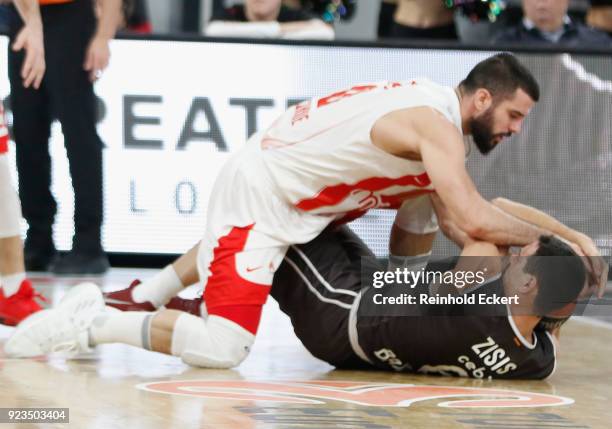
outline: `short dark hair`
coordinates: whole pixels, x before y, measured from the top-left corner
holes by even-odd
[[[501,53],[488,58],[480,62],[473,68],[465,79],[460,83],[460,87],[468,94],[474,93],[477,89],[482,88],[487,89],[495,99],[502,100],[511,97],[515,92],[519,88],[526,92],[535,102],[539,101],[540,95],[539,85],[532,73],[522,64],[521,64],[515,56],[507,53]]]
[[[525,264],[524,271],[535,276],[538,284],[538,290],[534,304],[534,310],[542,316],[559,309],[576,300],[586,281],[586,270],[584,262],[567,244],[552,236],[540,236],[539,245],[535,254],[530,256]]]

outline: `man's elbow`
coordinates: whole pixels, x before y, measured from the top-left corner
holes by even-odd
[[[480,220],[477,216],[473,216],[475,217],[470,217],[463,220],[458,226],[469,236],[476,239],[481,238],[485,238],[487,231],[486,227]]]
[[[466,234],[475,239],[487,240],[492,232],[490,225],[486,220],[487,206],[491,204],[481,198],[474,198],[465,204],[465,208],[462,210],[457,218],[458,225]]]

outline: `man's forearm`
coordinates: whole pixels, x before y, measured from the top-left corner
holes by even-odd
[[[22,19],[26,25],[40,25],[42,29],[42,22],[40,14],[40,10],[38,0],[14,0],[14,4]]]
[[[96,37],[101,37],[107,40],[109,40],[113,38],[122,19],[122,15],[121,0],[100,0],[100,15],[96,33]]]
[[[492,202],[495,206],[510,214],[531,224],[535,225],[569,241],[575,242],[580,233],[568,227],[551,216],[535,208],[503,198],[495,198]]]
[[[470,234],[473,238],[504,246],[524,246],[538,239],[539,236],[549,234],[547,230],[516,217],[510,214],[488,202],[485,201],[486,205],[482,209],[477,211],[479,218],[475,223],[477,226]]]

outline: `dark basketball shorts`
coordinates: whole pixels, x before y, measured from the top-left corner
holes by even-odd
[[[371,261],[376,258],[366,245],[346,226],[326,230],[314,240],[304,244],[291,246],[274,277],[271,295],[278,303],[282,311],[290,317],[295,333],[309,351],[316,357],[340,368],[366,368],[371,366],[359,358],[351,347],[349,335],[349,316],[354,303],[361,289],[362,261],[365,257]]]

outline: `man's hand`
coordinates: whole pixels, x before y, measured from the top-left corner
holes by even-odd
[[[118,26],[122,19],[121,8],[121,0],[98,0],[97,3],[100,9],[97,28],[95,35],[92,39],[87,49],[83,66],[85,70],[89,72],[90,81],[93,82],[101,77],[102,72],[108,65],[110,57],[110,53],[109,42],[114,36]]]
[[[596,291],[598,297],[602,297],[605,291],[607,281],[608,267],[591,238],[586,235],[568,227],[551,216],[539,210],[532,207],[502,198],[496,198],[491,202],[496,206],[510,214],[540,227],[553,234],[558,238],[565,242],[575,251],[577,255],[583,257],[586,265],[588,278],[584,289],[578,298],[585,298],[590,297],[592,293]]]
[[[592,239],[584,234],[578,234],[575,242],[580,248],[585,256],[584,257],[585,263],[587,270],[587,282],[586,293],[590,294],[596,292],[597,297],[600,298],[604,295],[608,277],[609,266],[601,256],[599,251]]]
[[[109,39],[101,36],[94,36],[91,41],[86,52],[84,65],[84,69],[89,72],[90,81],[93,82],[100,78],[102,72],[108,65],[110,57]]]
[[[18,34],[12,47],[13,51],[19,51],[25,48],[25,57],[21,72],[24,87],[27,88],[31,86],[36,89],[39,88],[44,75],[46,66],[45,61],[42,26],[41,22],[25,24]]]

